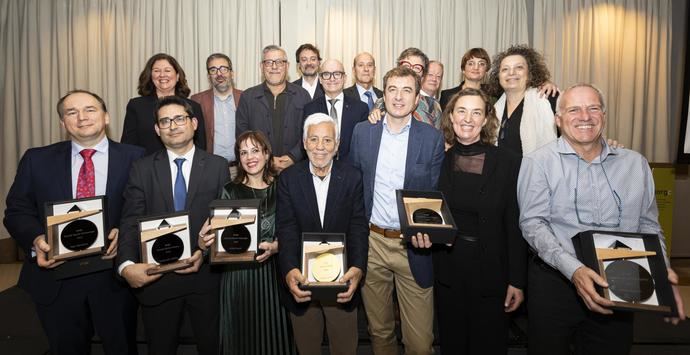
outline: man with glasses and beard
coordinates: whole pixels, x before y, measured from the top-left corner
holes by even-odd
[[[571,238],[579,232],[598,229],[612,231],[649,233],[658,235],[663,249],[665,245],[662,231],[659,225],[653,178],[648,162],[642,155],[630,150],[611,148],[602,136],[606,120],[606,109],[602,93],[591,84],[577,84],[563,91],[557,102],[556,122],[562,134],[560,138],[524,156],[518,180],[518,199],[520,210],[520,224],[523,235],[535,254],[528,266],[529,354],[570,354],[570,342],[574,343],[577,354],[629,354],[633,338],[633,318],[630,312],[614,312],[608,308],[615,304],[597,293],[595,286],[608,287],[607,281],[577,259]],[[675,324],[686,317],[677,286],[678,278],[671,268],[664,249],[669,276],[680,317],[667,319]]]
[[[315,99],[324,95],[323,87],[317,77],[322,58],[321,59],[319,50],[312,44],[307,43],[302,45],[296,50],[295,55],[301,77],[293,82],[295,84],[305,89],[309,94],[311,99]]]
[[[273,164],[278,173],[303,158],[302,141],[303,108],[311,99],[307,91],[299,86],[287,81],[287,74],[289,66],[286,53],[281,47],[274,45],[264,47],[260,65],[264,78],[264,82],[245,91],[239,103],[237,114],[236,137],[249,130],[262,131],[269,139],[274,153]]]
[[[234,88],[233,78],[234,74],[231,60],[227,55],[220,53],[213,53],[206,59],[206,70],[211,88],[194,95],[190,98],[199,103],[202,109],[204,120],[207,151],[223,157],[229,162],[231,174],[233,178],[236,173],[237,158],[234,154],[236,119],[236,112],[242,91]]]

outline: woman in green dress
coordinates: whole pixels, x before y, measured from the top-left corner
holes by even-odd
[[[237,138],[235,146],[235,156],[239,158],[238,173],[235,179],[225,185],[221,195],[221,199],[261,199],[261,219],[259,248],[264,252],[256,258],[257,263],[228,264],[224,270],[221,280],[220,303],[220,345],[223,354],[296,354],[288,315],[278,299],[278,280],[276,272],[276,258],[272,257],[278,252],[278,242],[274,237],[275,208],[276,204],[275,178],[272,168],[272,155],[269,141],[263,133],[256,131],[247,131]],[[214,233],[209,234],[210,226],[204,225],[202,232],[204,244],[208,246],[213,243]]]

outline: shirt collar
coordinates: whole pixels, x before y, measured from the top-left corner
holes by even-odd
[[[364,87],[357,83],[355,83],[357,89],[361,97],[365,92],[371,92],[374,97],[376,97],[375,93],[373,89],[373,84],[369,89],[365,89]]]
[[[403,128],[402,128],[398,134],[400,134],[404,133],[410,129],[412,120],[415,118],[411,116],[413,115],[411,114],[410,113],[410,118]],[[387,116],[384,116],[382,122],[384,129],[390,133],[390,134],[394,134],[392,133],[391,133],[388,127]]]
[[[170,164],[174,164],[174,160],[178,158],[184,158],[186,162],[187,161],[192,161],[194,156],[195,150],[195,145],[193,145],[191,149],[186,153],[184,155],[180,156],[173,152],[169,150],[166,150]]]
[[[107,136],[106,136],[93,147],[89,148],[95,150],[98,152],[106,154],[108,153],[109,142]],[[71,144],[71,151],[72,155],[75,155],[80,154],[81,151],[86,148],[80,145],[72,139]]]
[[[336,102],[343,102],[344,98],[344,93],[342,91],[334,98],[339,101]],[[324,95],[326,100],[331,100],[331,98],[326,95]]]
[[[323,177],[323,179],[315,173],[314,168],[310,160],[309,164],[309,169],[312,176],[319,179],[319,180],[326,181],[330,176],[332,172],[333,168],[333,160],[331,160],[329,170],[325,177]]]
[[[563,136],[562,136],[557,139],[557,151],[559,154],[578,155],[572,147]],[[618,154],[617,150],[609,146],[606,140],[602,137],[600,137],[600,142],[602,145],[602,150],[600,153],[598,160],[603,161],[610,155],[616,155]]]

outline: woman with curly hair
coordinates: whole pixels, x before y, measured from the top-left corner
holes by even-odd
[[[493,94],[500,96],[494,105],[497,116],[501,122],[498,131],[498,145],[523,155],[528,153],[551,141],[556,138],[556,128],[554,116],[557,96],[551,96],[547,98],[540,97],[537,88],[550,80],[550,74],[547,68],[542,55],[532,48],[525,45],[515,45],[496,55],[493,60],[493,65],[489,74],[489,83]]]
[[[168,96],[178,96],[184,98],[191,106],[198,123],[197,129],[194,136],[194,143],[197,148],[206,149],[204,118],[200,105],[194,101],[187,99],[190,93],[190,89],[187,84],[185,72],[174,57],[165,53],[158,53],[149,58],[139,77],[138,94],[142,96],[130,99],[127,105],[121,142],[140,146],[146,149],[146,155],[165,148],[154,130],[156,105],[159,99]]]
[[[434,245],[433,254],[435,281],[434,286],[442,354],[506,354],[510,313],[516,310],[524,299],[523,292],[526,282],[527,248],[519,229],[516,187],[521,158],[512,151],[495,146],[499,124],[488,96],[480,90],[470,88],[462,90],[452,97],[444,114],[442,128],[445,138],[450,138],[456,143],[446,152],[439,179],[439,189],[443,192],[458,230],[454,245]]]

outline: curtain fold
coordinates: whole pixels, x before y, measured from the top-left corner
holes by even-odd
[[[664,162],[672,161],[674,118],[669,114],[671,105],[670,100],[671,56],[672,0],[646,1],[618,0],[599,1],[589,0],[535,0],[534,13],[534,47],[542,51],[553,76],[553,81],[563,88],[579,82],[593,83],[603,91],[607,101],[607,135],[646,156],[649,161]]]

